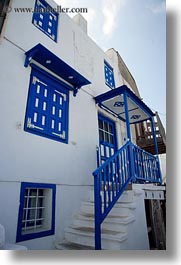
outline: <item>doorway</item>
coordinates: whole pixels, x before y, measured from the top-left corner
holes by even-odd
[[[100,156],[99,154],[100,160],[100,165],[101,165],[111,156],[117,151],[117,146],[116,133],[115,122],[106,117],[101,114],[99,114],[98,117],[99,135],[99,148]]]

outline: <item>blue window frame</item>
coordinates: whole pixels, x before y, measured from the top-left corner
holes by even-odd
[[[35,5],[32,21],[33,24],[47,35],[56,42],[57,42],[57,38],[58,22],[58,13],[56,13],[50,5],[44,0],[36,0]]]
[[[24,130],[28,132],[59,141],[63,143],[68,143],[68,121],[69,99],[69,91],[64,85],[47,73],[42,70],[32,67],[27,104],[25,119]]]
[[[98,118],[99,136],[100,154],[101,165],[103,163],[111,156],[117,151],[117,144],[116,131],[115,122],[111,120],[107,117],[103,116],[102,114],[98,114]]]
[[[23,182],[21,183],[20,200],[19,213],[18,218],[17,233],[16,242],[52,235],[55,233],[55,211],[56,189],[56,185],[52,184],[29,183]]]
[[[115,87],[114,72],[112,67],[105,61],[104,60],[104,65],[105,81],[106,85],[107,85],[112,89],[116,88]]]

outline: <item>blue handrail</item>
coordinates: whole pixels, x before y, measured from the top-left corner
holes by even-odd
[[[99,167],[93,172],[94,178],[94,187],[95,209],[95,249],[100,251],[101,247],[101,225],[104,220],[114,206],[115,204],[130,182],[135,182],[139,181],[144,182],[156,182],[161,183],[161,175],[158,157],[152,155],[135,145],[130,141],[129,141],[124,145],[112,156],[108,159]]]
[[[147,182],[156,183],[162,183],[162,177],[160,167],[159,160],[158,156],[155,156],[143,150],[137,146],[133,144],[132,145],[133,154],[135,169],[135,177],[137,181]]]

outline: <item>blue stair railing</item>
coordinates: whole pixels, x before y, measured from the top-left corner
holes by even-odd
[[[160,167],[159,160],[158,156],[155,156],[145,151],[139,147],[133,144],[132,143],[133,156],[135,168],[135,175],[136,181],[141,183],[141,182],[145,183],[149,182],[154,183],[162,183],[162,177]]]
[[[104,220],[114,206],[115,204],[130,182],[156,182],[161,183],[161,175],[158,157],[156,157],[143,150],[135,145],[130,141],[129,141],[124,145],[112,156],[107,160],[93,172],[94,180],[94,188],[95,210],[95,250],[101,250],[101,225]]]

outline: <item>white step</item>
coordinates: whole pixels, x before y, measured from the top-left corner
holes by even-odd
[[[62,250],[93,250],[96,248],[88,246],[83,246],[78,244],[67,242],[69,241],[64,240],[64,242],[55,242],[55,246],[54,244],[55,249]]]
[[[69,242],[76,244],[93,248],[95,244],[94,236],[94,232],[93,229],[88,228],[84,228],[78,229],[77,228],[72,226],[65,229],[65,239]],[[102,249],[119,250],[121,249],[121,243],[127,239],[127,234],[125,233],[120,233],[109,231],[103,231],[101,235],[102,241]]]
[[[118,200],[118,202],[131,203],[133,202],[134,198],[134,191],[132,190],[128,191],[124,191],[123,193]],[[93,202],[94,202],[94,191],[92,190],[90,190],[88,196],[88,201]],[[102,190],[101,194],[102,198],[102,201],[104,201],[104,193]],[[108,201],[108,192],[106,192],[106,201]],[[112,192],[110,192],[110,196],[112,200]]]
[[[129,216],[130,212],[131,209],[127,207],[126,209],[126,207],[122,207],[122,205],[121,204],[117,204],[115,208],[114,206],[110,213],[110,215],[114,216],[118,216],[120,217],[125,216],[123,217]],[[81,213],[84,213],[93,215],[94,213],[94,203],[90,202],[81,202]]]
[[[114,218],[112,217],[106,218],[101,227],[102,227],[103,230],[106,230],[120,232],[127,232],[128,225],[135,220],[135,217],[133,216],[128,216],[130,217]],[[90,228],[94,229],[95,219],[94,221],[94,216],[88,216],[80,214],[78,214],[78,215],[74,217],[73,222],[74,227],[81,228]]]

